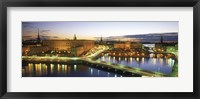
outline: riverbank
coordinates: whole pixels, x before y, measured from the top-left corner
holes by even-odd
[[[87,65],[88,63],[90,67],[91,66],[95,68],[99,68],[105,70],[105,71],[109,71],[113,72],[117,71],[121,73],[126,73],[130,75],[131,74],[137,74],[147,77],[168,77],[170,76],[159,72],[152,72],[147,70],[143,70],[137,67],[132,67],[124,66],[120,64],[111,64],[107,62],[98,61],[94,61],[90,59],[78,57],[72,57],[74,58],[70,57],[44,57],[28,56],[24,56],[22,57],[24,61],[40,63],[41,62],[49,64],[50,62],[55,63],[64,63],[77,64],[81,64],[83,63]]]

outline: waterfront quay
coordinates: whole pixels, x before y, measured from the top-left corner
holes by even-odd
[[[22,56],[22,62],[40,63],[44,63],[48,64],[52,63],[58,63],[75,64],[79,64],[86,65],[90,67],[105,71],[122,75],[125,77],[143,77],[164,77],[168,76],[168,75],[158,72],[154,72],[143,70],[139,68],[128,67],[120,64],[113,64],[106,62],[97,61],[84,57],[46,57],[26,56]],[[48,66],[50,65],[46,65]]]

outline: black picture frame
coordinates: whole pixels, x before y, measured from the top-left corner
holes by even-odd
[[[32,99],[39,98],[44,99],[55,98],[59,99],[64,98],[75,99],[86,98],[91,99],[95,98],[98,99],[102,98],[109,99],[107,98],[124,99],[179,99],[199,99],[199,74],[200,74],[199,63],[198,59],[200,55],[199,54],[199,43],[200,45],[198,38],[200,38],[199,31],[200,33],[200,0],[1,0],[0,3],[0,97],[4,99],[25,99],[29,98]],[[7,92],[7,61],[8,63],[7,56],[7,7],[193,7],[193,47],[194,45],[193,52],[193,59],[194,57],[193,64],[194,69],[193,76],[194,77],[193,84],[193,88],[194,88],[193,92],[141,92],[143,93],[137,92],[120,93],[108,92],[99,92],[101,93],[93,92],[80,92],[76,93],[74,92],[60,93],[50,92],[52,93],[42,92],[43,93],[37,92],[27,92],[23,93],[15,92]]]

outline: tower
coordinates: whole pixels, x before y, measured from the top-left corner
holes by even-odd
[[[74,34],[74,40],[77,40],[76,34]]]
[[[160,41],[161,44],[163,44],[163,36],[161,36]]]
[[[103,41],[102,36],[101,34],[101,37],[100,42],[102,42]]]
[[[39,34],[39,28],[38,31],[37,43],[40,43],[41,42]]]

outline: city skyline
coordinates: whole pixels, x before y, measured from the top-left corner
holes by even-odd
[[[132,22],[104,22],[97,22],[22,22],[22,77],[178,77],[178,22]]]
[[[174,21],[170,21],[168,22],[22,22],[22,35],[24,40],[34,39],[37,38],[38,34],[38,29],[40,29],[40,35],[41,39],[71,39],[74,37],[74,33],[76,35],[78,39],[86,39],[95,40],[96,37],[108,37],[113,36],[132,35],[144,34],[155,33],[161,33],[159,34],[173,32],[178,32],[178,22]]]

